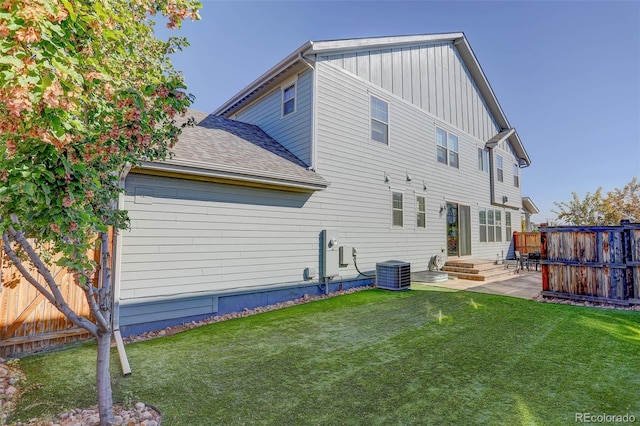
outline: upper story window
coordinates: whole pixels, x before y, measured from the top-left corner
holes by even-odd
[[[437,161],[444,164],[447,164],[452,167],[459,168],[458,139],[458,137],[439,128],[436,128],[437,156]]]
[[[478,151],[478,169],[481,171],[488,172],[489,168],[489,150],[486,148],[480,148],[479,146]]]
[[[403,227],[403,194],[400,192],[392,192],[392,225],[396,227]]]
[[[296,111],[296,82],[293,82],[282,87],[282,115],[283,117]]]
[[[419,228],[426,228],[426,202],[424,196],[417,196],[416,201],[416,207],[417,221],[416,226]]]
[[[504,175],[503,168],[503,159],[501,155],[497,155],[496,158],[497,179],[499,182],[503,182],[503,173]]]
[[[519,171],[519,167],[518,164],[514,164],[513,171],[514,183],[514,187],[520,187]]]
[[[374,96],[371,96],[371,139],[388,145],[388,102],[385,101]]]

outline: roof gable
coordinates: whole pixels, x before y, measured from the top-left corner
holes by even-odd
[[[275,80],[285,78],[301,66],[309,66],[306,62],[316,60],[319,56],[356,53],[360,51],[374,49],[389,49],[407,47],[438,43],[448,43],[454,46],[468,73],[495,123],[495,128],[499,131],[512,128],[463,32],[450,33],[415,35],[316,41],[307,42],[216,110],[214,114],[227,116],[232,114],[236,108],[260,96],[263,90]],[[530,160],[518,135],[515,131],[509,139],[520,158],[521,165],[526,166],[530,165]],[[492,137],[487,135],[486,139]]]

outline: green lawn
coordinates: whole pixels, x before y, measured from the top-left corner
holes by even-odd
[[[163,410],[162,425],[305,424],[333,424],[534,425],[574,424],[575,413],[622,415],[630,412],[640,422],[640,312],[606,310],[544,303],[475,293],[446,291],[416,285],[413,291],[400,293],[370,290],[215,324],[164,338],[126,345],[133,376],[121,378],[115,349],[112,357],[115,401],[143,401]],[[22,359],[19,364],[28,377],[30,387],[12,421],[61,412],[65,408],[95,405],[94,376],[95,347],[89,343],[67,350]]]

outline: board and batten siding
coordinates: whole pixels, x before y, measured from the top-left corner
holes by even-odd
[[[282,115],[282,99],[281,86],[279,86],[257,101],[235,115],[235,119],[242,122],[258,125],[264,131],[295,155],[307,165],[311,165],[311,140],[312,118],[313,74],[310,70],[298,75],[296,87],[296,111],[284,117]]]
[[[329,63],[319,61],[316,65],[318,74],[318,172],[332,184],[313,198],[324,205],[324,217],[330,218],[344,240],[339,243],[358,247],[359,267],[373,270],[376,262],[392,259],[410,261],[414,270],[426,269],[430,257],[436,254],[446,254],[446,216],[439,209],[448,202],[471,206],[472,257],[493,259],[508,252],[510,237],[506,236],[503,222],[502,243],[479,243],[479,208],[491,208],[505,211],[503,207],[492,206],[489,173],[478,170],[478,148],[484,146],[484,142],[446,122],[442,121],[411,103]],[[371,94],[389,102],[389,145],[370,140],[370,100]],[[459,169],[437,162],[435,134],[436,126],[459,136]],[[403,192],[405,201],[403,229],[391,226],[391,195],[392,191]],[[426,229],[416,228],[416,199],[418,195],[426,197]],[[510,210],[512,214],[512,225],[520,222],[519,210]],[[389,176],[390,182],[384,182],[384,175]],[[407,174],[411,175],[411,181],[407,181]]]
[[[399,97],[428,112],[439,119],[458,128],[482,141],[487,141],[497,133],[499,129],[461,57],[452,43],[435,43],[415,46],[399,47],[388,49],[376,49],[330,55],[320,55],[317,62],[328,62],[378,87]]]
[[[522,207],[521,189],[522,185],[522,169],[519,169],[519,186],[516,187],[514,183],[514,165],[519,163],[512,147],[508,141],[504,141],[492,149],[492,155],[494,156],[493,167],[493,172],[496,177],[494,180],[494,203],[503,205],[513,208],[518,209]],[[503,182],[497,181],[497,163],[495,159],[498,154],[503,157]],[[507,197],[507,201],[503,203],[503,196]]]

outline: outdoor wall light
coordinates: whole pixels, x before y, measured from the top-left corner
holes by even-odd
[[[412,178],[410,174],[407,171],[406,174],[406,180],[407,182],[411,182]]]
[[[390,178],[388,174],[387,175],[385,171],[384,177],[384,181],[385,183],[389,183],[390,182]]]

